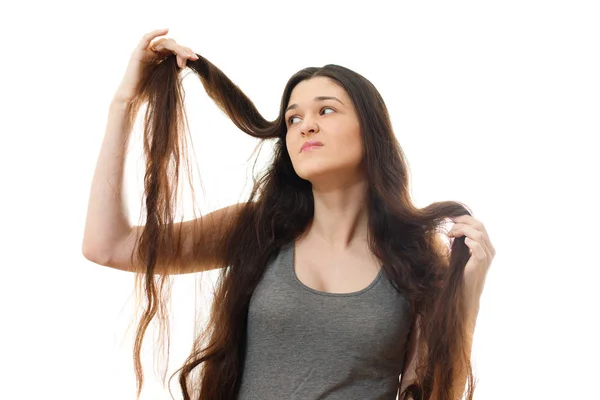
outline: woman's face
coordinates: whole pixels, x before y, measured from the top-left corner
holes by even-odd
[[[287,131],[286,144],[294,168],[298,176],[318,186],[342,185],[353,182],[362,175],[360,164],[363,157],[363,147],[358,118],[353,105],[345,90],[332,79],[325,77],[313,77],[296,85],[291,94],[285,114]],[[322,142],[323,146],[300,152],[304,143],[313,140]]]

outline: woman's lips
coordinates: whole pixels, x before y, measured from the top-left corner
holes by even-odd
[[[318,145],[314,145],[312,146],[308,146],[304,148],[303,148],[302,152],[311,151],[315,149],[317,149],[323,146]]]
[[[323,146],[323,143],[322,143],[318,141],[309,141],[302,145],[300,152],[301,152],[314,149]]]

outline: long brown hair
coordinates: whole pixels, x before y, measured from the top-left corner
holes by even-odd
[[[304,68],[290,78],[283,91],[278,118],[274,121],[265,120],[252,102],[224,73],[200,55],[197,61],[188,60],[188,66],[200,79],[207,93],[240,130],[255,138],[275,140],[273,159],[268,168],[254,183],[253,188],[237,220],[219,240],[220,257],[214,264],[221,268],[208,324],[195,340],[193,350],[177,373],[184,400],[228,400],[237,398],[243,372],[248,308],[251,297],[267,265],[283,245],[303,235],[313,216],[313,196],[310,182],[301,179],[295,172],[285,144],[286,126],[283,114],[293,89],[299,82],[317,75],[331,78],[345,89],[357,110],[364,147],[363,165],[368,181],[368,238],[370,250],[380,260],[394,287],[410,297],[414,314],[421,319],[419,353],[424,355],[418,364],[416,382],[399,395],[401,399],[430,399],[434,393],[437,400],[456,399],[454,381],[459,369],[467,371],[466,398],[471,400],[475,386],[471,367],[468,324],[463,301],[463,272],[470,253],[462,237],[446,242],[443,226],[452,217],[471,213],[464,204],[452,201],[437,202],[423,208],[417,208],[410,199],[408,166],[404,154],[394,134],[385,103],[374,85],[360,74],[338,65]],[[143,338],[151,321],[157,316],[162,333],[169,328],[166,304],[169,300],[168,277],[154,272],[158,262],[176,266],[180,255],[173,227],[175,196],[181,162],[186,161],[184,94],[175,56],[164,58],[146,70],[139,96],[130,106],[132,119],[142,104],[147,104],[144,120],[144,146],[146,161],[144,192],[146,220],[135,255],[145,266],[145,273],[136,274],[136,287],[138,296],[143,289],[145,304],[136,334],[134,357],[138,397],[144,384],[140,355]]]

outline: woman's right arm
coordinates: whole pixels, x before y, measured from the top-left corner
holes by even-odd
[[[113,250],[118,243],[128,236],[132,228],[129,223],[123,191],[123,183],[125,156],[132,128],[131,120],[128,116],[127,102],[115,99],[110,104],[105,134],[102,145],[96,164],[89,197],[82,249],[83,255],[89,260],[104,265],[108,264]]]
[[[127,271],[144,272],[144,267],[140,265],[132,265],[132,256],[136,251],[135,246],[144,226],[130,226],[123,191],[123,184],[125,156],[137,110],[129,110],[129,106],[138,94],[140,80],[145,68],[159,57],[175,54],[180,68],[184,68],[188,59],[198,59],[197,55],[189,48],[177,44],[173,39],[161,38],[152,43],[154,39],[167,33],[168,29],[152,31],[144,35],[131,55],[124,77],[110,105],[105,135],[95,169],[89,199],[82,249],[83,255],[89,260],[99,264]],[[236,220],[245,203],[238,203],[193,220],[174,224],[175,233],[181,232],[181,262],[175,270],[164,271],[160,265],[156,266],[156,272],[172,274],[204,271],[215,267],[224,255],[217,253],[220,248],[218,244],[232,222]]]
[[[125,198],[122,190],[124,173],[125,155],[132,127],[127,114],[127,103],[116,99],[111,103],[105,135],[94,173],[89,199],[82,249],[83,255],[92,262],[113,268],[133,272],[144,272],[144,266],[132,263],[132,254],[137,251],[135,247],[144,226],[132,226],[129,222]],[[156,265],[156,273],[176,274],[200,272],[216,268],[224,255],[218,253],[224,235],[235,222],[246,203],[238,203],[218,210],[196,219],[174,224],[174,230],[177,234],[181,229],[181,262],[169,270],[161,270],[162,266]]]

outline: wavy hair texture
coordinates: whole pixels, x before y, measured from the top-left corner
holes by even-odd
[[[257,179],[238,219],[227,231],[220,243],[219,278],[206,328],[200,332],[186,361],[171,377],[179,373],[179,383],[185,400],[231,400],[237,398],[244,366],[245,338],[249,301],[268,264],[284,244],[303,235],[312,219],[314,210],[311,184],[296,174],[285,144],[286,128],[284,112],[293,89],[300,82],[315,76],[329,77],[345,89],[357,110],[364,147],[363,165],[368,179],[368,238],[370,251],[380,260],[394,287],[410,297],[415,315],[421,318],[419,353],[424,355],[417,365],[417,380],[399,395],[401,400],[418,399],[454,400],[462,395],[464,388],[454,388],[458,370],[467,371],[466,398],[472,399],[475,383],[471,367],[468,324],[463,301],[463,272],[470,255],[463,237],[445,240],[443,226],[450,218],[471,213],[464,204],[452,201],[437,202],[418,209],[410,199],[408,166],[403,152],[394,134],[385,103],[374,85],[358,73],[338,65],[304,68],[291,77],[284,88],[278,118],[274,121],[265,120],[248,97],[219,69],[200,55],[198,60],[188,60],[187,65],[199,78],[209,96],[240,130],[253,137],[261,139],[275,139],[273,159],[266,171]],[[175,55],[159,60],[145,71],[139,95],[130,105],[130,117],[134,118],[141,105],[147,104],[144,120],[144,152],[145,156],[144,201],[146,221],[134,255],[145,265],[145,273],[136,273],[136,294],[144,296],[144,308],[138,324],[134,347],[134,359],[138,399],[144,383],[140,355],[143,339],[150,322],[157,316],[160,326],[161,338],[166,331],[168,342],[168,319],[166,305],[169,300],[168,276],[155,273],[156,264],[176,265],[180,256],[173,224],[175,196],[181,161],[186,161],[185,152],[183,89]]]

